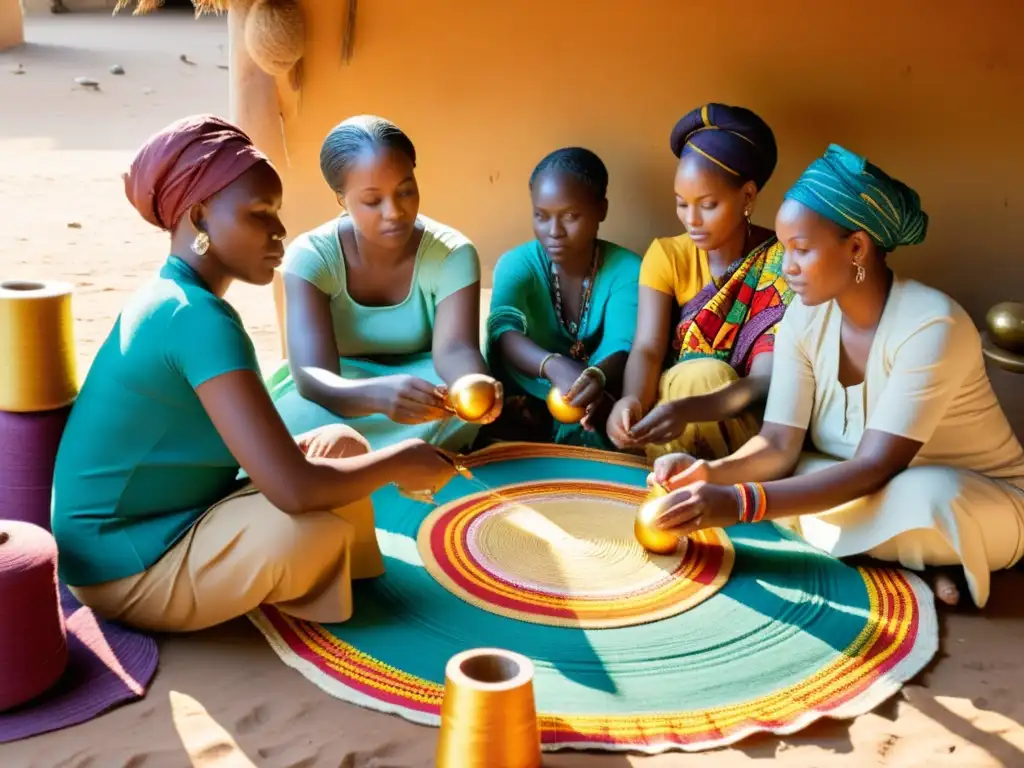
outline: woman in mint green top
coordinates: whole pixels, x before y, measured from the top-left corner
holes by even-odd
[[[407,136],[391,123],[376,116],[358,116],[341,123],[326,137],[321,153],[321,169],[346,213],[297,238],[290,246],[285,259],[286,333],[288,360],[268,380],[276,406],[293,435],[329,423],[344,423],[358,430],[377,449],[407,438],[417,438],[453,450],[463,449],[473,441],[480,425],[461,421],[444,408],[446,387],[465,374],[488,372],[479,345],[480,264],[473,244],[457,231],[419,214],[419,194],[414,173],[416,151]],[[490,423],[501,410],[500,390],[496,407],[479,423]]]
[[[491,310],[487,325],[487,356],[507,395],[503,416],[487,431],[495,438],[535,440],[613,449],[604,432],[608,411],[620,392],[622,374],[635,331],[640,255],[596,237],[607,212],[607,170],[601,160],[591,151],[576,147],[557,150],[544,158],[534,171],[530,181],[535,239],[503,255],[496,266]],[[587,410],[581,423],[562,424],[553,420],[544,402],[553,385],[573,404]]]

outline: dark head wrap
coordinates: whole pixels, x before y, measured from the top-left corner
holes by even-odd
[[[255,147],[247,135],[237,127],[213,115],[196,115],[176,121],[149,138],[139,150],[128,171],[123,177],[127,199],[147,221],[163,230],[171,230],[193,205],[205,201],[226,187],[259,162],[269,162],[268,158]]]
[[[776,166],[778,154],[776,141],[771,128],[755,113],[745,108],[713,103],[691,111],[679,120],[672,132],[670,142],[672,150],[677,157],[692,152],[702,156],[742,182],[752,180],[759,190],[768,182]]]
[[[925,239],[929,220],[927,214],[922,210],[919,195],[911,188],[861,157],[833,143],[825,154],[810,165],[784,197],[800,203],[844,228],[867,233],[876,245],[888,252],[899,246],[920,244]]]

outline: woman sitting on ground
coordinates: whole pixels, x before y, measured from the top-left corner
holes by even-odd
[[[499,390],[495,408],[478,423],[465,423],[446,411],[445,389],[466,373],[488,373],[479,345],[480,265],[474,245],[459,232],[419,214],[420,197],[415,174],[416,153],[412,142],[398,127],[380,117],[358,116],[344,121],[330,132],[321,149],[321,169],[343,209],[342,215],[297,238],[289,247],[284,266],[287,361],[269,380],[272,396],[292,435],[329,423],[345,423],[359,430],[376,449],[413,437],[457,451],[472,443],[481,423],[493,422],[502,408]]]
[[[488,358],[507,394],[504,415],[487,431],[503,438],[612,448],[603,431],[610,407],[620,392],[622,374],[635,329],[640,255],[598,238],[598,230],[607,213],[608,172],[597,154],[582,148],[564,148],[547,155],[533,171],[530,182],[535,239],[503,255],[496,264],[491,310],[487,326]],[[587,410],[582,422],[569,424],[555,423],[544,401],[553,385],[573,406]]]
[[[792,297],[781,273],[782,249],[773,232],[750,222],[757,196],[771,176],[777,161],[777,146],[771,128],[754,113],[743,108],[711,103],[684,116],[673,130],[670,144],[679,161],[675,179],[676,211],[687,233],[654,241],[644,258],[640,281],[636,339],[626,367],[622,396],[608,419],[608,437],[622,449],[645,449],[649,459],[678,450],[705,458],[724,456],[758,432],[758,421],[754,414],[767,395],[772,367],[772,348],[775,329]]]
[[[913,190],[841,147],[831,146],[824,157],[814,162],[789,192],[776,218],[776,229],[786,249],[785,272],[799,298],[789,309],[776,338],[774,371],[763,431],[730,457],[705,464],[684,456],[666,456],[656,464],[655,477],[679,489],[666,498],[660,526],[681,532],[736,523],[744,504],[750,517],[788,521],[809,542],[838,557],[863,553],[913,569],[960,564],[974,602],[982,607],[989,597],[990,571],[1009,568],[1021,558],[1024,539],[1024,453],[996,399],[986,373],[979,334],[967,313],[945,293],[893,274],[885,258],[895,247],[923,241],[928,221]],[[947,574],[938,575],[935,592],[945,603],[957,603],[960,589]],[[801,456],[807,430],[820,456]]]
[[[59,548],[60,575],[80,600],[106,616],[147,630],[193,631],[240,616],[266,602],[297,618],[323,622],[345,621],[352,614],[350,579],[380,575],[383,565],[375,539],[370,494],[398,477],[407,491],[430,490],[446,482],[452,471],[433,446],[413,439],[374,453],[354,430],[340,425],[292,440],[274,407],[260,375],[255,350],[237,312],[222,298],[233,279],[267,286],[282,258],[285,230],[278,216],[283,187],[275,169],[239,129],[209,115],[179,120],[147,140],[125,177],[127,197],[147,221],[171,233],[170,255],[158,273],[131,297],[95,358],[71,414],[58,451],[54,479],[52,526]],[[237,481],[240,467],[253,479],[250,485]]]

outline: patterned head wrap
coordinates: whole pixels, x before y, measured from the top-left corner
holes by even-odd
[[[926,238],[929,218],[921,208],[919,195],[912,189],[861,157],[833,143],[822,157],[813,162],[784,197],[800,203],[844,228],[867,233],[876,245],[888,252],[899,246],[920,244]]]
[[[235,126],[211,115],[195,115],[172,123],[148,139],[139,150],[128,171],[123,177],[127,199],[147,221],[164,230],[171,230],[193,205],[205,201],[226,187],[259,162],[269,162],[268,158],[255,147],[247,135]]]
[[[679,120],[672,132],[670,142],[673,153],[681,158],[685,152],[699,154],[742,182],[753,180],[759,190],[767,183],[775,169],[778,155],[776,142],[771,128],[755,113],[745,108],[713,103],[689,112]]]

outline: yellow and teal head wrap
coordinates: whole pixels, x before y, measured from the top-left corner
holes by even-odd
[[[749,109],[722,104],[712,103],[690,111],[678,121],[671,134],[670,145],[674,154],[681,158],[686,154],[698,154],[741,182],[753,181],[759,190],[767,183],[777,165],[777,145],[772,131],[765,121]]]
[[[864,158],[840,146],[834,144],[829,146],[825,154],[810,165],[784,197],[800,203],[846,229],[864,231],[878,247],[888,252],[899,246],[920,244],[926,238],[929,218],[921,208],[919,195],[907,185],[891,177]]]

